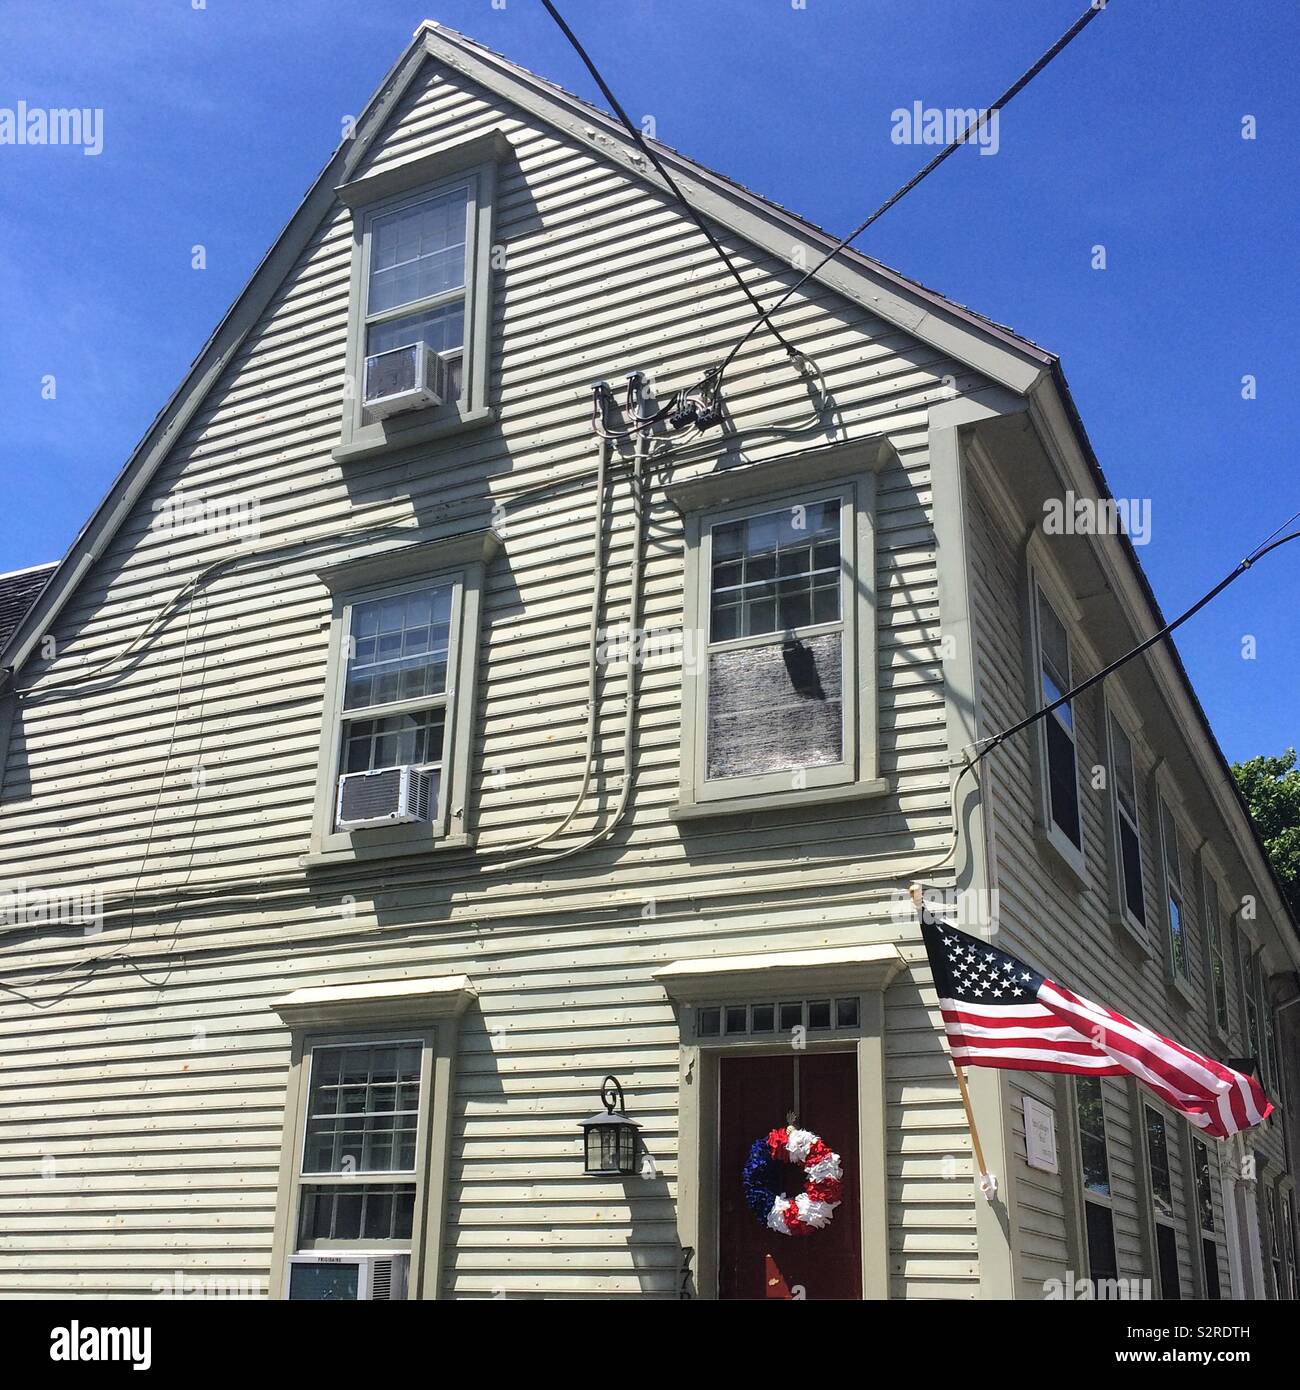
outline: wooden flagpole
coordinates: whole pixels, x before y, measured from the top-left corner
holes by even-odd
[[[996,1177],[988,1172],[963,1069],[956,1062],[949,1053],[956,1077],[971,1137],[979,1178],[979,1187],[986,1200],[992,1201],[997,1191]],[[917,909],[919,920],[924,920],[923,890],[919,883],[913,883],[908,891]]]

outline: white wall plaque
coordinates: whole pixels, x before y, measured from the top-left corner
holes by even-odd
[[[1059,1172],[1055,1124],[1055,1113],[1052,1108],[1026,1095],[1023,1100],[1026,1147],[1026,1160],[1029,1166],[1053,1173]]]

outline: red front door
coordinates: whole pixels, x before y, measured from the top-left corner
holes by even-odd
[[[792,1053],[779,1056],[724,1056],[720,1058],[719,1207],[719,1296],[724,1299],[802,1298],[811,1299],[861,1299],[857,1081],[855,1053]],[[805,1236],[784,1236],[762,1225],[746,1204],[741,1177],[752,1141],[785,1124],[792,1109],[799,1127],[815,1132],[840,1155],[844,1170],[843,1199],[828,1227]],[[800,1189],[800,1169],[790,1168],[790,1196]]]

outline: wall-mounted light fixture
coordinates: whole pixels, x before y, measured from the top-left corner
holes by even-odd
[[[606,1110],[581,1122],[580,1127],[584,1134],[585,1172],[589,1174],[633,1174],[636,1170],[639,1125],[626,1116],[622,1088],[616,1077],[609,1075],[603,1079],[600,1095]]]

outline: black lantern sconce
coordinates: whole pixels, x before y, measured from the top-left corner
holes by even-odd
[[[626,1116],[622,1088],[616,1077],[611,1075],[604,1078],[601,1088],[601,1097],[605,1111],[581,1122],[584,1140],[585,1172],[589,1174],[633,1174],[636,1170],[639,1125]]]

